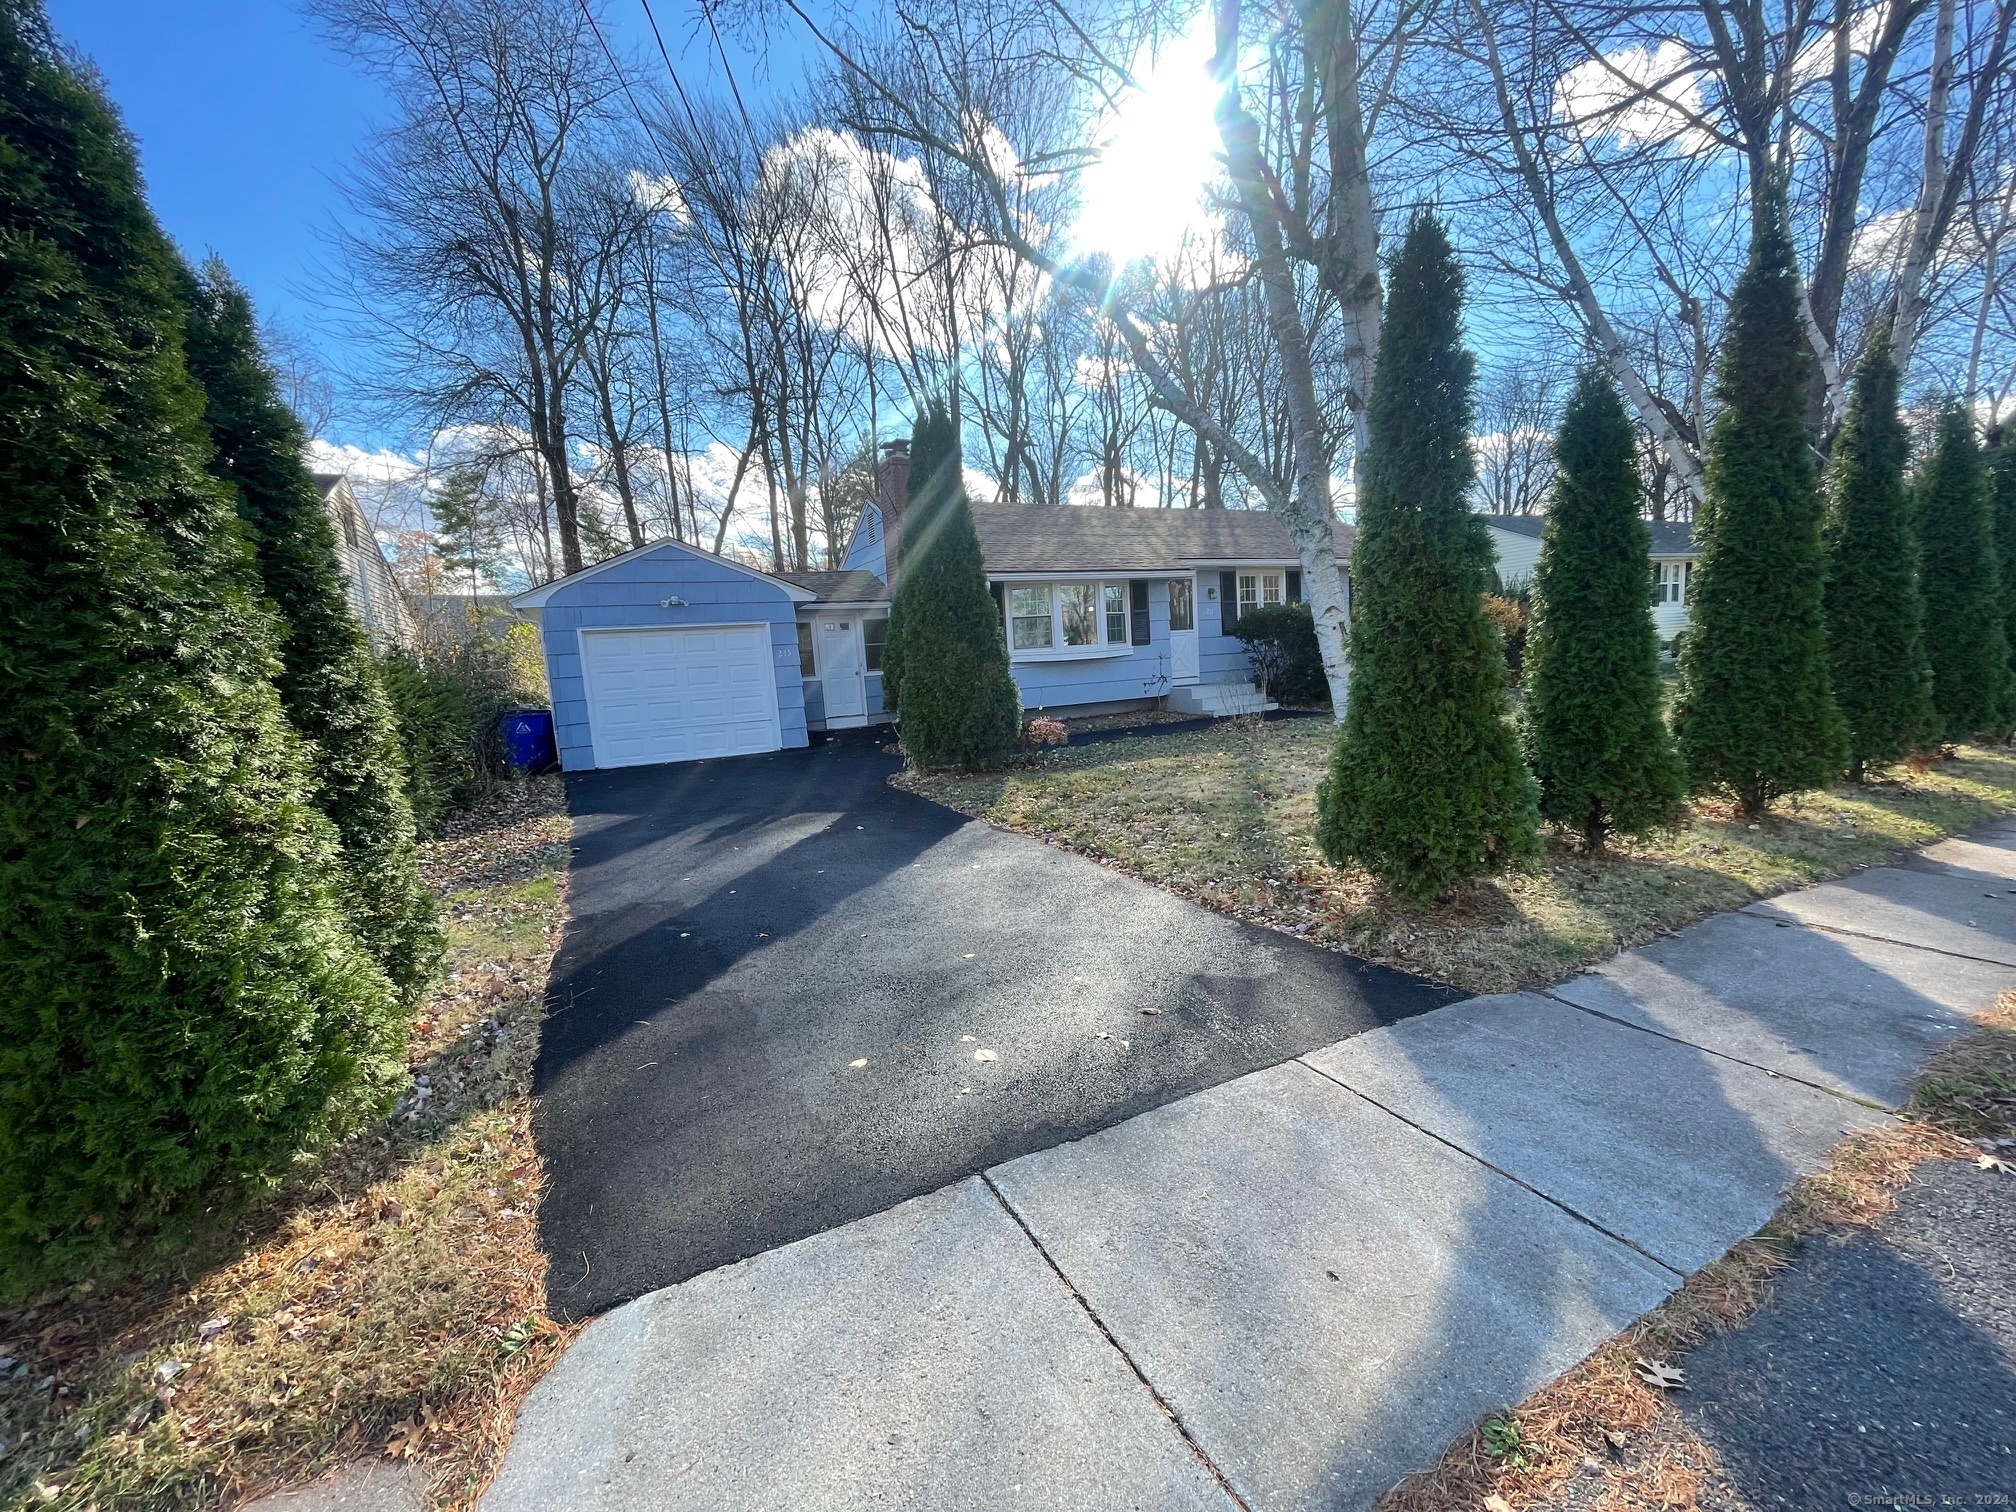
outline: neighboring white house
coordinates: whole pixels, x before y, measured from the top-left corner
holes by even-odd
[[[1668,640],[1687,628],[1689,621],[1688,605],[1692,571],[1699,554],[1690,524],[1654,521],[1648,523],[1651,534],[1652,588],[1655,625],[1662,640]],[[1546,519],[1545,515],[1493,515],[1486,518],[1496,555],[1499,580],[1508,587],[1533,580]]]
[[[336,532],[337,555],[344,572],[352,609],[378,648],[415,647],[417,637],[416,619],[346,478],[342,474],[316,473],[314,477]]]

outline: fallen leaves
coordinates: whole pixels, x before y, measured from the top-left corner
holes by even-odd
[[[1996,1154],[1984,1153],[1976,1157],[1975,1165],[1980,1169],[2005,1174],[2016,1173],[2016,1165]]]
[[[973,1060],[982,1063],[995,1063],[999,1058],[996,1051],[984,1047],[975,1050],[972,1055]]]

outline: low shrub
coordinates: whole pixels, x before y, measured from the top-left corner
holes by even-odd
[[[498,732],[498,719],[507,710],[545,705],[537,627],[519,622],[499,636],[483,635],[443,642],[419,654],[396,650],[381,659],[380,672],[399,727],[406,782],[420,832],[434,834],[442,820],[509,776]]]
[[[1054,718],[1035,718],[1030,721],[1023,731],[1024,745],[1034,748],[1065,745],[1068,740],[1068,731],[1062,721]]]
[[[1243,613],[1231,632],[1243,642],[1248,658],[1268,695],[1282,702],[1298,704],[1327,704],[1329,691],[1311,610],[1306,603],[1262,606]]]

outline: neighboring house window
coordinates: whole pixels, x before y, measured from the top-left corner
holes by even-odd
[[[355,518],[351,511],[346,508],[342,512],[342,521],[346,544],[354,550],[359,544]]]
[[[1172,632],[1194,630],[1193,579],[1183,578],[1171,580],[1169,586],[1170,628]]]
[[[1691,562],[1654,562],[1655,603],[1683,605],[1688,602],[1688,594],[1691,587]]]
[[[1010,606],[1012,626],[1011,646],[1016,650],[1048,649],[1053,645],[1051,595],[1048,586],[1018,587],[1010,591]]]
[[[802,620],[797,623],[798,650],[802,677],[811,678],[817,675],[814,650],[813,628],[810,623]]]
[[[884,617],[863,618],[862,624],[865,670],[872,673],[881,671],[884,647],[886,642],[888,619]]]
[[[1106,618],[1106,639],[1109,644],[1120,645],[1128,643],[1130,637],[1128,591],[1125,583],[1111,583],[1104,586],[1104,610]]]

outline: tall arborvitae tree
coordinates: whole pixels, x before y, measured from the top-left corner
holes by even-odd
[[[1684,643],[1676,732],[1695,787],[1732,793],[1744,814],[1758,815],[1779,795],[1832,782],[1848,765],[1847,728],[1830,690],[1823,602],[1822,503],[1814,457],[1805,426],[1810,348],[1800,321],[1798,275],[1781,202],[1767,207],[1732,295],[1715,378],[1719,412],[1711,433],[1706,466],[1707,498],[1696,526],[1702,554],[1690,586],[1690,630]]]
[[[920,767],[959,767],[976,770],[1000,765],[1013,750],[1020,735],[1020,694],[1011,674],[1001,614],[990,591],[964,485],[958,430],[942,403],[934,400],[917,424],[912,443],[908,494],[898,542],[899,560],[883,664],[885,703],[898,714],[905,753]]]
[[[2005,727],[2016,727],[2016,439],[1999,427],[1993,434],[1986,456],[1998,557],[2005,637],[2010,654],[2011,669],[2009,707],[2004,722]]]
[[[1899,379],[1886,328],[1870,338],[1855,374],[1848,410],[1832,453],[1827,511],[1823,528],[1826,612],[1831,686],[1849,729],[1850,777],[1859,783],[1870,767],[1892,763],[1936,738],[1917,572],[1917,547],[1905,484],[1910,439],[1898,409]]]
[[[396,1074],[403,1013],[390,983],[352,935],[339,897],[336,837],[311,802],[307,756],[273,688],[281,629],[265,603],[229,490],[210,476],[202,393],[184,368],[176,257],[147,210],[131,146],[105,102],[61,57],[35,0],[0,0],[0,532],[0,1000],[0,1292],[18,1292],[87,1266],[282,1166]]]
[[[262,354],[250,301],[220,263],[212,260],[200,277],[184,272],[188,367],[207,395],[205,415],[215,449],[210,471],[234,489],[240,516],[253,538],[264,588],[285,623],[278,688],[291,723],[315,748],[316,803],[335,825],[344,852],[345,894],[354,930],[409,1001],[424,987],[443,949],[431,898],[419,882],[413,813],[403,786],[398,731],[378,676],[372,645],[351,611],[336,553],[335,530],[304,460],[305,437]]]
[[[1415,216],[1389,276],[1353,565],[1352,694],[1319,796],[1317,841],[1332,863],[1363,863],[1402,900],[1425,903],[1465,878],[1531,858],[1538,850],[1535,787],[1522,761],[1510,716],[1502,641],[1483,611],[1482,595],[1492,582],[1493,554],[1483,519],[1467,503],[1475,468],[1470,445],[1474,360],[1460,338],[1464,279],[1440,223],[1426,213]]]
[[[1941,738],[1949,742],[1984,736],[2006,737],[2011,657],[2004,633],[2009,611],[2003,599],[1989,484],[1971,417],[1959,404],[1949,402],[1939,413],[1933,443],[1916,480],[1915,515],[1921,554],[1921,586],[1925,609],[1925,644],[1932,671],[1932,696]]]
[[[1555,446],[1559,466],[1534,581],[1534,620],[1526,654],[1525,730],[1543,817],[1579,831],[1591,849],[1600,849],[1609,832],[1638,833],[1672,822],[1685,797],[1685,773],[1664,718],[1658,638],[1650,607],[1650,533],[1642,517],[1634,429],[1609,378],[1594,366],[1584,372],[1567,407]]]

